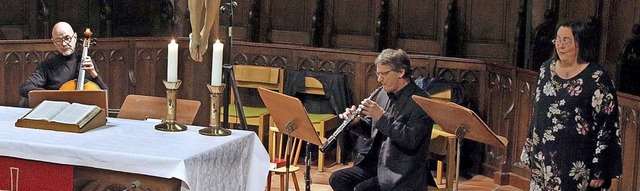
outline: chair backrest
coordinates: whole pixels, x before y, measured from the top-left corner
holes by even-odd
[[[288,161],[289,159],[291,166],[296,166],[298,163],[299,157],[300,155],[303,142],[301,139],[285,135],[285,134],[277,132],[275,136],[277,136],[276,139],[277,147],[275,153],[276,153],[275,157],[279,159],[285,159],[288,155]],[[292,142],[291,143],[290,147],[287,147],[289,143],[290,140]]]
[[[305,89],[304,93],[309,94],[321,95],[325,95],[325,94],[322,83],[317,79],[312,77],[305,77]]]
[[[316,78],[308,76],[305,76],[304,79],[305,84],[304,86],[304,90],[299,92],[295,97],[300,99],[310,115],[317,114],[334,114],[333,111],[331,102],[329,98],[324,90],[323,84]]]
[[[238,87],[254,88],[261,87],[279,92],[282,92],[284,87],[284,69],[275,67],[260,66],[248,65],[233,65],[235,79],[237,82]]]
[[[452,81],[441,79],[427,78],[423,78],[421,84],[421,88],[431,94],[431,98],[440,101],[449,102],[453,102],[459,105],[469,108],[471,103],[469,95],[463,84],[460,82]],[[415,81],[418,83],[418,80]]]
[[[289,71],[286,79],[284,91],[283,93],[300,99],[308,110],[309,113],[332,113],[334,114],[341,113],[345,110],[343,109],[351,106],[353,101],[351,92],[348,87],[348,82],[344,73],[320,72],[301,70],[296,71]]]
[[[251,65],[233,65],[234,75],[236,82],[238,88],[247,88],[256,89],[259,87],[261,87],[282,93],[284,88],[284,69],[276,67],[261,66]],[[232,90],[231,95],[231,102],[229,103],[234,103],[235,99],[234,93]]]
[[[166,118],[167,112],[167,100],[165,97],[161,97],[138,95],[131,94],[126,97],[117,116],[119,118],[143,120],[150,119],[162,119]],[[200,102],[195,100],[177,99],[176,120],[180,123],[188,125],[192,124],[201,104]]]

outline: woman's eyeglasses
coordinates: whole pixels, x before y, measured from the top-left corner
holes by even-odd
[[[554,38],[551,42],[554,44],[558,45],[559,44],[563,46],[567,46],[572,44],[572,40],[568,39],[561,40],[555,39]]]

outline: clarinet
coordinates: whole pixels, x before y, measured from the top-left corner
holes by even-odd
[[[362,106],[360,104],[354,113],[354,114],[349,117],[349,118],[344,120],[343,122],[336,130],[327,140],[325,144],[320,148],[321,152],[326,152],[333,144],[336,140],[337,136],[357,117],[359,116],[362,110]],[[366,99],[371,99],[377,95],[383,87],[379,87],[372,92]]]

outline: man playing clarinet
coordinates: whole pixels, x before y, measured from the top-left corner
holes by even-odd
[[[436,185],[428,168],[427,157],[433,121],[417,103],[411,99],[412,95],[428,97],[428,93],[417,86],[411,78],[412,71],[409,58],[403,50],[386,49],[382,51],[375,61],[377,81],[381,83],[383,89],[374,100],[366,99],[361,102],[361,116],[356,117],[346,130],[358,135],[360,143],[358,153],[354,166],[334,172],[329,178],[329,182],[334,191],[351,190],[427,190],[429,185]],[[343,119],[348,119],[358,109],[353,106],[338,116]]]

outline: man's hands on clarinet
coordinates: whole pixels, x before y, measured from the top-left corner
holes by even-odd
[[[362,118],[362,116],[370,116],[375,120],[379,120],[381,116],[385,113],[384,109],[381,107],[375,102],[370,99],[365,99],[365,101],[364,99],[358,107],[362,110],[361,111],[360,116],[355,117],[351,124],[351,125],[359,123]],[[349,118],[355,114],[358,108],[354,106],[350,107],[352,108],[346,108],[344,113],[340,114],[339,115],[340,118],[344,120]]]
[[[339,113],[339,118],[343,120],[349,119],[349,118],[355,114],[356,109],[357,109],[355,105],[353,105],[349,108],[346,108],[344,113],[340,114]],[[351,125],[356,124],[360,122],[361,118],[362,117],[358,116],[354,118],[354,119],[351,123]]]
[[[365,116],[370,116],[376,121],[380,119],[385,112],[383,108],[381,107],[375,102],[369,99],[366,99],[361,102],[362,110],[361,114]]]

